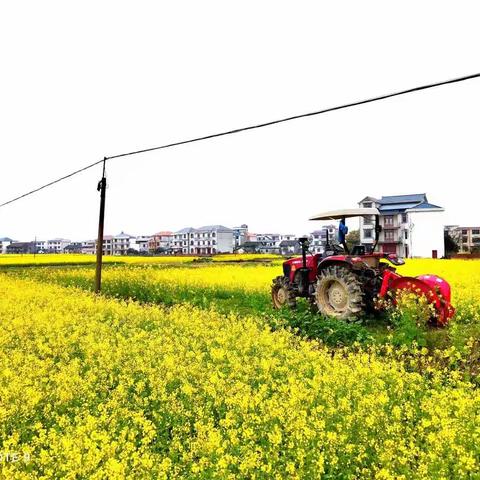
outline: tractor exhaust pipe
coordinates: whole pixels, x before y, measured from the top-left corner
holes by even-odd
[[[306,237],[302,237],[298,239],[299,244],[300,243],[302,251],[302,266],[303,268],[307,268],[307,263],[306,256],[308,249],[308,238]]]
[[[309,244],[307,237],[302,237],[297,240],[301,244],[302,254],[301,285],[299,285],[299,289],[301,296],[308,296],[309,280],[308,282],[309,269],[307,266],[307,255]]]

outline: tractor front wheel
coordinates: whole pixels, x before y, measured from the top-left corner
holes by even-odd
[[[294,291],[287,277],[279,276],[274,279],[272,284],[271,291],[273,307],[276,309],[281,309],[285,307],[292,308],[292,309],[296,307],[296,296]]]
[[[316,286],[314,301],[319,312],[324,315],[334,317],[341,319],[346,319],[358,317],[363,311],[364,307],[363,291],[362,286],[358,278],[349,269],[338,266],[333,266],[325,269],[319,274]]]

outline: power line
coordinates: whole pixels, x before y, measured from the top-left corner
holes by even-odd
[[[354,102],[317,111],[288,117],[251,126],[236,129],[210,135],[177,142],[160,146],[139,150],[107,157],[107,160],[143,153],[200,141],[237,133],[260,128],[312,116],[360,105],[414,92],[423,90],[443,85],[455,83],[480,77],[480,73],[474,74],[449,80],[417,87],[368,99]]]
[[[104,160],[109,160],[168,148],[211,139],[219,137],[274,125],[294,120],[313,116],[374,102],[398,96],[416,92],[444,85],[462,82],[480,77],[480,73],[476,73],[470,75],[416,87],[367,99],[328,108],[317,111],[292,116],[263,123],[222,132],[158,146],[129,152],[106,157],[103,159],[82,168],[10,200],[0,204],[0,208],[46,188],[104,162]]]
[[[39,191],[53,185],[82,172],[95,166],[103,162],[105,160],[100,160],[84,167],[71,173],[59,178],[28,192],[21,195],[1,204],[0,205],[2,207],[12,203],[23,198]]]

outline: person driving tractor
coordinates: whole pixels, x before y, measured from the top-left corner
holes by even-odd
[[[339,244],[341,244],[348,255],[349,251],[348,247],[346,243],[346,236],[348,233],[348,228],[345,223],[346,221],[345,217],[342,217],[339,224],[338,234],[338,238]]]

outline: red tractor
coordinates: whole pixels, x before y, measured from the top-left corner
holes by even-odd
[[[451,296],[450,285],[443,279],[435,275],[421,275],[417,277],[405,277],[396,273],[394,266],[402,265],[406,262],[395,254],[375,251],[382,228],[379,221],[380,215],[377,208],[358,208],[328,212],[314,216],[309,220],[340,220],[339,238],[341,245],[330,241],[328,234],[324,254],[312,254],[308,251],[309,245],[307,238],[298,239],[302,249],[302,257],[288,260],[283,263],[284,275],[274,278],[272,286],[272,296],[273,306],[278,309],[285,307],[295,308],[297,297],[307,298],[315,310],[324,315],[345,319],[358,317],[367,311],[378,310],[379,299],[386,298],[395,302],[395,293],[405,290],[420,296],[425,296],[428,302],[433,305],[435,312],[433,323],[440,326],[445,325],[454,314],[455,310],[450,303]],[[345,219],[360,216],[370,218],[375,217],[375,242],[370,248],[357,244],[350,253],[345,242]]]

